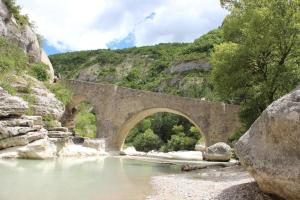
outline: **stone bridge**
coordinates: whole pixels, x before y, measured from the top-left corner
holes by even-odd
[[[119,151],[122,147],[126,137],[131,129],[138,123],[146,117],[159,112],[167,112],[180,115],[188,119],[194,126],[198,128],[205,138],[206,147],[218,142],[227,142],[230,135],[241,126],[238,115],[239,111],[239,106],[216,102],[205,101],[198,99],[188,98],[168,95],[164,94],[121,87],[115,85],[94,83],[77,81],[65,81],[73,92],[73,98],[67,109],[72,113],[72,108],[75,108],[81,101],[87,101],[92,104],[97,120],[97,137],[102,138],[106,140],[106,151]]]

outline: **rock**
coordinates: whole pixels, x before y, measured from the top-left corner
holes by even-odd
[[[300,199],[300,89],[298,89],[272,103],[261,115],[254,123],[251,127],[240,139],[235,146],[237,155],[242,163],[247,169],[257,182],[259,186],[264,192],[273,194],[283,198],[293,200]]]
[[[93,148],[99,151],[105,151],[105,140],[101,139],[95,139],[85,138],[83,145],[85,147]]]
[[[120,151],[120,155],[129,155],[133,156],[139,154],[138,150],[137,152],[135,148],[136,147],[131,146],[129,147],[128,147]],[[140,152],[144,154],[146,153]]]
[[[48,137],[51,138],[67,138],[71,136],[73,134],[70,132],[54,131],[48,131]]]
[[[0,87],[0,117],[5,117],[13,115],[14,116],[20,116],[25,113],[28,108],[28,103],[18,97],[12,96]]]
[[[199,151],[204,152],[206,151],[206,149],[205,145],[200,144],[196,144],[195,147],[195,151]]]
[[[32,120],[20,118],[8,118],[4,120],[1,120],[0,123],[0,128],[5,126],[8,127],[13,127],[17,126],[26,127],[33,127],[34,125],[34,121]]]
[[[28,146],[23,147],[18,150],[19,158],[28,159],[51,159],[56,157],[57,151],[56,146],[47,139],[46,138],[44,139],[38,140],[27,145]]]
[[[51,127],[53,128],[48,128],[48,131],[54,131],[67,132],[69,131],[68,128],[64,127]]]
[[[41,50],[41,62],[42,62],[48,66],[49,67],[48,70],[47,69],[50,78],[49,80],[50,82],[54,82],[54,70],[52,64],[49,59],[46,53],[42,48]]]
[[[19,126],[11,127],[1,127],[0,125],[0,140],[7,138],[25,134],[31,132],[39,131],[42,127],[41,126],[27,127],[17,127]]]
[[[0,151],[0,159],[14,159],[19,158],[19,156],[18,152],[20,148],[23,148],[21,147],[10,147],[12,148],[8,148]]]
[[[85,139],[84,137],[76,136],[71,138],[73,139],[72,140],[74,144],[83,144]]]
[[[36,125],[43,125],[42,117],[40,116],[31,116],[23,115],[21,118],[21,119],[33,121],[33,124]]]
[[[231,157],[231,147],[225,143],[221,142],[220,142],[208,147],[206,151],[205,151],[203,156],[204,160],[211,161],[229,161]]]
[[[193,61],[181,63],[173,65],[170,69],[170,72],[173,73],[179,73],[194,70],[199,70],[208,71],[212,68],[211,67],[209,63],[209,62],[202,60],[204,61]]]
[[[54,94],[47,89],[43,83],[29,76],[16,76],[11,84],[11,86],[15,88],[17,91],[17,96],[21,97],[25,95],[28,95],[28,85],[30,85],[30,96],[35,99],[34,100],[33,104],[31,106],[34,112],[34,115],[45,117],[46,116],[50,116],[56,120],[60,120],[63,114],[65,109],[63,104],[56,98]]]
[[[45,130],[40,130],[42,131],[34,132],[30,132],[25,135],[18,136],[4,139],[2,140],[0,140],[0,150],[3,149],[10,148],[8,147],[22,146],[26,145],[33,141],[41,139],[45,137],[47,133]]]
[[[84,147],[81,145],[77,145],[69,143],[64,148],[63,146],[62,150],[58,152],[59,157],[81,157],[98,156],[102,154],[94,148]]]

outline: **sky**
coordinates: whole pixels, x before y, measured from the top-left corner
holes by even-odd
[[[21,5],[23,14],[28,14],[30,18],[35,24],[37,32],[45,38],[44,48],[48,54],[53,54],[62,52],[108,48],[113,49],[119,49],[137,46],[153,45],[158,43],[179,42],[191,42],[200,36],[215,28],[219,27],[227,13],[220,5],[219,0],[83,0],[17,0],[17,4]]]

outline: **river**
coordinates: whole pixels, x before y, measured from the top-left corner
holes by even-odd
[[[122,158],[107,157],[101,158],[74,159],[54,160],[47,160],[43,161],[37,160],[0,160],[0,200],[70,200],[139,200],[144,199],[151,191],[150,179],[153,176],[174,173],[179,173],[180,169],[174,165],[159,164]]]

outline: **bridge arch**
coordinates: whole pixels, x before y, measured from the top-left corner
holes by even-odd
[[[121,150],[124,144],[125,140],[129,133],[131,129],[132,129],[140,122],[147,117],[157,113],[170,113],[178,115],[183,117],[190,121],[199,131],[204,138],[206,142],[206,137],[204,132],[201,129],[200,125],[195,122],[192,118],[188,116],[188,114],[182,112],[175,109],[166,108],[162,108],[158,107],[159,108],[150,108],[142,110],[138,112],[132,116],[127,119],[126,120],[119,129],[115,138],[114,145],[117,149]]]
[[[86,100],[92,104],[94,108],[97,120],[97,137],[106,140],[106,151],[120,151],[126,137],[131,129],[140,121],[146,117],[156,113],[163,112],[173,113],[184,117],[194,124],[204,136],[206,145],[208,146],[218,142],[227,142],[231,134],[241,127],[239,116],[239,106],[227,104],[220,102],[215,102],[205,101],[198,99],[181,97],[164,94],[121,87],[109,84],[103,84],[75,81],[66,81],[67,85],[72,89],[74,96],[73,102]]]

